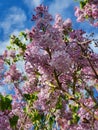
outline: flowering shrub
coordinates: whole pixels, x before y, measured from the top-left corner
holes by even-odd
[[[83,0],[81,1],[80,2],[80,8],[78,7],[75,8],[75,16],[77,17],[77,21],[79,22],[83,22],[85,20],[89,20],[90,24],[91,24],[96,27],[98,27],[98,0]]]
[[[0,58],[0,81],[1,85],[7,84],[9,87],[13,87],[15,94],[9,95],[0,94],[0,130],[28,130],[33,128],[36,130],[54,130],[58,129],[65,130],[98,130],[98,99],[94,95],[94,88],[98,86],[98,55],[90,48],[90,44],[95,43],[96,47],[98,42],[90,37],[86,37],[86,33],[82,30],[77,30],[73,29],[71,20],[69,19],[64,21],[60,15],[56,15],[54,24],[51,23],[53,20],[52,16],[48,13],[48,7],[41,5],[35,9],[36,14],[32,15],[32,21],[34,21],[35,25],[32,29],[25,32],[20,33],[19,37],[12,35],[11,37],[10,44]],[[81,9],[77,8],[75,14],[78,18],[78,21],[82,21],[87,17],[84,17],[84,13],[89,17],[97,18],[97,14],[94,13],[95,8],[97,11],[97,2],[93,1],[94,2],[89,1]],[[23,61],[22,65],[24,69],[23,72],[18,69],[19,68],[18,63],[19,61]],[[86,9],[88,9],[93,6],[91,11],[92,15]],[[24,38],[25,42],[22,42]],[[26,44],[27,41],[30,44]],[[83,14],[83,19],[81,18]],[[7,69],[5,70],[5,65]],[[90,6],[89,8],[86,6]]]

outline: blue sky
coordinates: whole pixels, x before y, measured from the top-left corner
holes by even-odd
[[[98,29],[90,26],[87,22],[83,23],[77,23],[76,21],[76,17],[74,15],[74,7],[79,4],[73,0],[18,0],[0,0],[0,54],[5,49],[9,42],[9,38],[10,34],[16,34],[16,35],[21,31],[28,29],[26,28],[30,29],[31,28],[33,24],[31,20],[32,15],[33,11],[33,10],[36,6],[40,4],[44,4],[48,6],[49,6],[49,11],[54,17],[57,13],[61,14],[64,19],[69,18],[71,18],[73,22],[73,27],[76,28],[85,30],[87,33],[94,32],[95,32],[95,37],[97,37],[97,31]]]

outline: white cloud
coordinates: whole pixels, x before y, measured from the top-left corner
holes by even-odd
[[[10,37],[9,39],[4,41],[0,41],[0,53],[1,55],[4,51],[5,49],[6,51],[6,47],[10,44]],[[19,34],[20,30],[14,30],[9,34],[12,34],[16,36],[20,35]]]
[[[20,30],[14,30],[10,33],[13,35],[18,36],[20,32]],[[22,31],[22,30],[21,29],[21,31]]]
[[[9,9],[7,16],[6,15],[4,20],[0,22],[0,28],[3,29],[4,34],[7,34],[11,32],[15,29],[18,28],[16,29],[20,29],[24,27],[26,25],[24,25],[26,20],[26,16],[24,11],[20,8],[14,7],[13,7]]]
[[[97,47],[93,41],[91,45],[90,43],[90,47],[94,50],[93,51],[98,54],[98,45]],[[95,32],[94,39],[96,39],[98,42],[98,36]]]
[[[31,9],[41,4],[42,4],[43,0],[23,0],[26,5]]]
[[[94,50],[93,51],[98,54],[98,47],[95,47],[95,44],[93,43],[91,45],[90,43],[90,47]]]
[[[98,46],[96,46],[94,41],[91,42],[90,46],[93,51],[98,54]],[[98,42],[98,37],[96,33],[95,33],[93,37],[93,39],[97,40]],[[89,35],[90,37],[90,33],[86,33],[88,37]],[[91,39],[92,40],[92,36]]]
[[[64,10],[73,4],[73,1],[71,0],[55,0],[55,1],[51,3],[49,7],[49,11],[53,16],[58,13],[61,14],[62,14]]]
[[[5,40],[7,41],[2,41],[4,42],[0,41],[0,56],[4,51],[5,49],[6,51],[6,46],[10,45],[9,44],[9,40]]]

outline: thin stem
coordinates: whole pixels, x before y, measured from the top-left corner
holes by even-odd
[[[54,70],[54,74],[56,81],[58,85],[59,86],[55,88],[61,90],[69,97],[69,100],[73,100],[74,101],[82,107],[86,109],[86,111],[90,111],[88,112],[92,114],[92,111],[86,106],[84,106],[86,105],[80,102],[73,96],[69,94],[66,90],[62,88],[62,84],[60,83],[57,75],[56,70]]]
[[[61,84],[58,78],[58,76],[56,70],[54,68],[54,76],[58,85],[59,88],[61,88]]]
[[[83,51],[84,56],[86,56],[86,58],[88,61],[90,65],[90,66],[92,69],[97,79],[98,79],[98,75],[95,69],[92,64],[92,63],[89,58],[87,54],[86,52],[85,54],[85,51],[81,44],[82,43],[78,43],[79,47],[80,46],[82,53]]]
[[[52,59],[51,52],[49,48],[48,49],[48,46],[46,50],[49,55],[50,59]]]
[[[24,94],[23,96],[22,92],[19,88],[19,87],[18,83],[14,83],[15,88],[16,88],[22,97],[24,97]]]

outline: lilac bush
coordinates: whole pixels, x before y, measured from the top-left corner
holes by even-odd
[[[98,84],[98,55],[90,48],[90,44],[94,43],[97,44],[95,40],[90,37],[86,37],[86,33],[82,30],[74,30],[71,19],[67,19],[64,21],[60,15],[56,15],[54,24],[52,23],[53,19],[51,15],[48,12],[48,7],[41,5],[35,8],[35,13],[32,17],[32,21],[35,22],[35,26],[32,27],[32,29],[21,33],[21,36],[17,37],[13,35],[11,37],[10,44],[4,52],[0,58],[0,82],[3,86],[5,84],[13,87],[15,93],[14,95],[0,94],[0,130],[30,130],[33,126],[35,130],[55,130],[60,128],[62,130],[97,130],[98,124],[98,100],[94,96],[93,87],[97,88]],[[93,1],[86,2],[86,3],[82,8],[76,7],[75,15],[78,17],[78,21],[84,21],[86,17],[93,18],[93,25],[96,24],[94,21],[97,17],[97,12],[94,10],[98,10],[97,5],[97,1]],[[23,61],[24,72],[21,72],[19,69],[18,62]],[[28,41],[28,45],[21,41],[21,37],[25,39],[26,43]],[[4,71],[6,65],[7,69]]]

